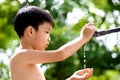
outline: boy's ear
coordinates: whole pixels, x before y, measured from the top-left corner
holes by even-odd
[[[29,37],[31,37],[33,32],[33,27],[32,26],[28,26],[26,29],[26,32]]]

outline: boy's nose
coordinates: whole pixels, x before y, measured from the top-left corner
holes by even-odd
[[[48,40],[49,41],[52,39],[49,37]]]

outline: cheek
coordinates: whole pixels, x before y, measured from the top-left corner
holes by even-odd
[[[36,36],[35,41],[36,42],[40,44],[42,43],[43,39],[44,38],[40,36]]]
[[[44,35],[45,36],[41,35],[36,35],[35,41],[37,46],[38,45],[43,46],[45,43],[46,45],[46,36]]]
[[[43,50],[44,48],[44,44],[43,40],[44,42],[43,38],[39,37],[35,37],[37,38],[34,38],[33,45],[35,49],[39,50]]]

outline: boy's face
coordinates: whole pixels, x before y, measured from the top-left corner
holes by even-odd
[[[45,48],[47,48],[49,44],[50,40],[50,33],[52,29],[52,25],[50,23],[46,22],[42,23],[44,24],[39,25],[39,26],[38,30],[34,32],[34,36],[32,38],[33,42],[32,40],[32,47],[37,50],[45,50]]]

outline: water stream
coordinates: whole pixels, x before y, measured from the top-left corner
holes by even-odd
[[[86,64],[87,61],[86,56],[87,46],[87,42],[84,46],[83,58],[84,60],[83,59],[84,65],[83,67],[84,69],[87,68],[87,62]],[[88,80],[93,80],[93,77],[92,77]]]
[[[84,58],[83,62],[84,60],[84,68],[83,66],[84,70],[87,66],[86,65],[86,52],[87,44],[85,44],[84,47],[83,58]]]

